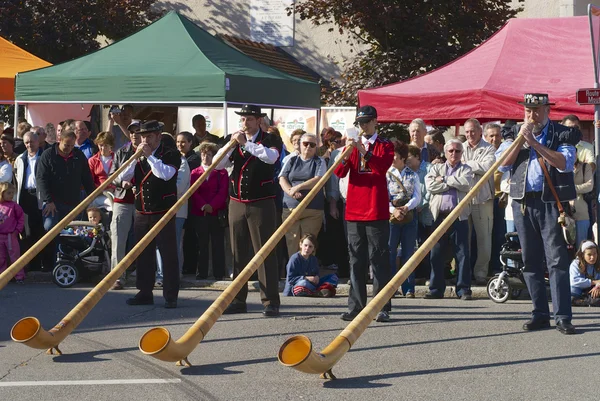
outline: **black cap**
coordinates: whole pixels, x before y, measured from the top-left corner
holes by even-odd
[[[377,118],[377,113],[376,109],[372,106],[368,105],[360,107],[357,111],[356,118],[355,122],[368,122],[373,119]]]
[[[259,106],[253,105],[245,104],[239,112],[234,112],[239,115],[246,116],[264,117],[268,114],[261,112],[261,108]]]
[[[555,103],[550,103],[548,94],[538,93],[528,93],[524,95],[524,102],[517,102],[523,105],[528,108],[546,106],[551,105],[555,105]]]
[[[140,124],[140,129],[137,133],[141,135],[156,132],[162,132],[163,126],[165,126],[161,123],[155,120],[149,120]]]

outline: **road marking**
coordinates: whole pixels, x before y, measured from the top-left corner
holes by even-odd
[[[32,386],[70,386],[93,385],[105,385],[140,384],[169,384],[180,383],[182,379],[132,379],[128,380],[119,379],[115,380],[92,380],[58,381],[27,381],[5,382],[0,382],[0,387],[9,387]]]

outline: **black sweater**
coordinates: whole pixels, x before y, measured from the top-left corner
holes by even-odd
[[[54,144],[43,152],[40,158],[36,173],[36,178],[37,190],[40,192],[42,201],[46,203],[55,202],[76,206],[81,202],[81,188],[84,188],[88,195],[94,191],[95,187],[86,157],[81,150],[74,148],[71,154],[66,158],[62,157],[58,152],[58,144]]]

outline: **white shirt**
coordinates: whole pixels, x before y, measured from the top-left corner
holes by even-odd
[[[25,189],[36,189],[35,168],[38,158],[38,152],[33,156],[34,157],[27,155],[28,159],[28,165],[25,173],[24,186]]]
[[[156,158],[154,154],[158,148],[152,152],[152,155],[147,158],[147,160],[151,168],[152,173],[158,178],[167,181],[173,177],[177,171],[173,166],[167,165],[162,162],[162,160]],[[122,172],[118,175],[118,180],[123,181],[130,181],[134,178],[136,162],[133,162]]]
[[[251,141],[247,141],[244,148],[247,152],[256,157],[262,161],[268,164],[275,164],[279,158],[279,152],[275,149],[268,148],[260,144],[256,144],[255,142],[260,131],[260,130],[253,136]],[[221,161],[215,169],[221,169],[229,167],[233,164],[229,159],[235,147],[229,150],[226,155]],[[216,158],[223,153],[223,148],[221,148],[214,157]]]
[[[110,165],[111,160],[112,162],[113,157],[109,155],[110,156],[106,156],[100,155],[100,158],[103,166],[104,172],[108,174],[109,173]]]

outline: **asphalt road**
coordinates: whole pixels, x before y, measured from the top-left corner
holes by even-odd
[[[391,322],[372,324],[333,369],[339,380],[328,381],[284,367],[277,360],[278,349],[287,338],[298,333],[311,337],[316,351],[328,345],[347,325],[337,317],[345,310],[346,298],[324,299],[283,298],[282,317],[275,319],[262,318],[258,293],[249,293],[250,314],[222,317],[189,357],[193,367],[183,368],[142,355],[137,346],[140,336],[149,328],[160,325],[168,328],[176,339],[184,333],[220,293],[203,289],[183,290],[180,294],[180,308],[173,310],[164,310],[159,291],[155,292],[155,306],[130,307],[123,301],[135,291],[110,292],[61,345],[64,355],[56,357],[11,341],[10,328],[21,317],[36,316],[47,330],[55,325],[90,289],[82,286],[64,290],[50,284],[10,285],[0,292],[0,400],[277,400],[567,400],[597,397],[595,380],[600,363],[599,310],[589,308],[577,308],[574,323],[578,328],[578,335],[564,336],[554,329],[528,333],[521,331],[522,322],[528,318],[530,303],[524,300],[495,304],[488,300],[460,301],[455,299],[433,300],[395,298]]]

